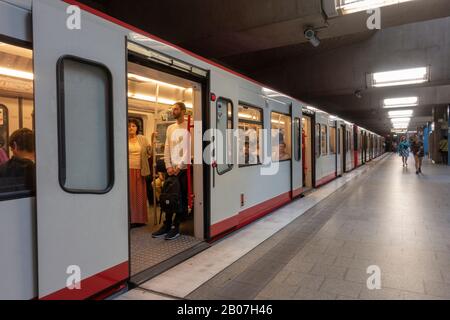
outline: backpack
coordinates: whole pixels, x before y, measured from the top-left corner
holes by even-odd
[[[181,213],[181,203],[180,199],[181,195],[181,189],[179,181],[177,176],[170,176],[165,179],[161,192],[160,197],[160,204],[161,210],[167,213]]]

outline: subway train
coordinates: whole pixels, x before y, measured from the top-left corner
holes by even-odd
[[[210,243],[240,228],[382,154],[384,141],[383,137],[263,85],[249,78],[74,1],[36,0],[0,0],[0,146],[10,159],[13,155],[9,147],[11,133],[24,128],[32,129],[35,141],[35,183],[31,187],[20,180],[0,178],[0,299],[101,299],[132,284],[138,284],[208,247]],[[128,122],[130,118],[137,120],[140,133],[148,138],[154,133],[152,164],[163,158],[165,131],[172,122],[170,107],[177,101],[183,101],[187,108],[187,119],[193,138],[193,152],[202,154],[215,140],[202,138],[207,129],[214,129],[226,136],[229,129],[252,130],[277,129],[281,140],[276,174],[260,174],[268,163],[250,161],[244,143],[228,138],[221,151],[233,160],[226,163],[204,162],[189,165],[189,183],[190,211],[182,227],[183,236],[170,242],[151,238],[151,232],[161,224],[162,213],[154,200],[155,192],[148,197],[148,225],[141,228],[131,228],[129,211]],[[255,140],[259,150],[271,151],[272,136]],[[155,171],[146,185],[148,191],[156,191]]]

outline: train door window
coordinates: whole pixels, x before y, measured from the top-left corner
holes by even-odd
[[[300,161],[301,157],[301,133],[302,135],[301,129],[301,125],[300,118],[297,118],[297,116],[294,120],[294,131],[295,129],[294,136],[294,157],[296,161]]]
[[[32,196],[35,190],[35,144],[33,128],[33,112],[34,108],[33,99],[33,85],[32,50],[2,42],[0,42],[0,201]]]
[[[317,158],[321,156],[321,126],[320,124],[316,124],[315,126],[316,128],[316,132],[315,137],[316,135],[315,144],[315,150],[316,156]]]
[[[239,165],[240,167],[244,166],[261,164],[261,155],[263,154],[261,149],[263,122],[263,112],[261,108],[239,105],[238,113],[239,137]]]
[[[291,155],[289,151],[291,148],[291,118],[290,116],[275,112],[271,112],[271,123],[272,131],[271,129],[272,145],[272,161],[282,161],[291,159]]]
[[[330,154],[335,154],[336,152],[336,127],[330,127]]]
[[[321,155],[324,156],[328,154],[328,145],[327,141],[328,135],[328,126],[322,124],[320,127],[320,135],[321,151]]]
[[[216,125],[217,129],[221,134],[222,141],[216,140],[216,147],[217,171],[218,174],[223,174],[231,170],[233,166],[232,162],[233,152],[233,133],[232,129],[234,128],[233,123],[233,105],[231,100],[223,98],[219,98],[217,101],[216,120]]]
[[[112,186],[113,180],[113,139],[112,116],[112,82],[111,75],[108,69],[100,64],[73,57],[63,57],[58,64],[58,85],[59,99],[58,103],[59,119],[58,123],[60,135],[59,162],[59,177],[62,188],[68,192],[79,193],[107,193]]]

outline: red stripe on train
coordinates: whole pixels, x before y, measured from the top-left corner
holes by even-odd
[[[249,208],[244,210],[240,212],[236,215],[219,222],[211,226],[211,237],[215,237],[228,231],[231,229],[237,229],[242,227],[264,216],[278,208],[286,204],[291,201],[291,192],[287,192],[280,195],[271,199]]]
[[[323,178],[322,178],[316,182],[316,187],[322,186],[323,185],[327,183],[328,182],[329,182],[337,177],[337,175],[338,174],[335,173],[331,174]]]
[[[81,300],[91,298],[106,290],[116,286],[120,283],[129,278],[129,262],[127,261],[108,269],[81,281],[81,289],[72,289],[64,288],[40,299],[44,300]]]

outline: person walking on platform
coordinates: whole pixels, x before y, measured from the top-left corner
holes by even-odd
[[[422,166],[422,162],[424,155],[424,148],[423,143],[418,137],[418,136],[413,137],[413,142],[411,146],[411,149],[413,153],[415,161],[416,174],[422,173],[421,166]]]
[[[401,157],[402,157],[403,167],[408,166],[408,163],[407,163],[409,155],[409,151],[410,145],[405,136],[401,136],[401,141],[398,147],[398,152]]]
[[[439,144],[439,148],[441,153],[442,159],[444,165],[448,165],[448,138],[449,137],[445,136],[440,140]]]

